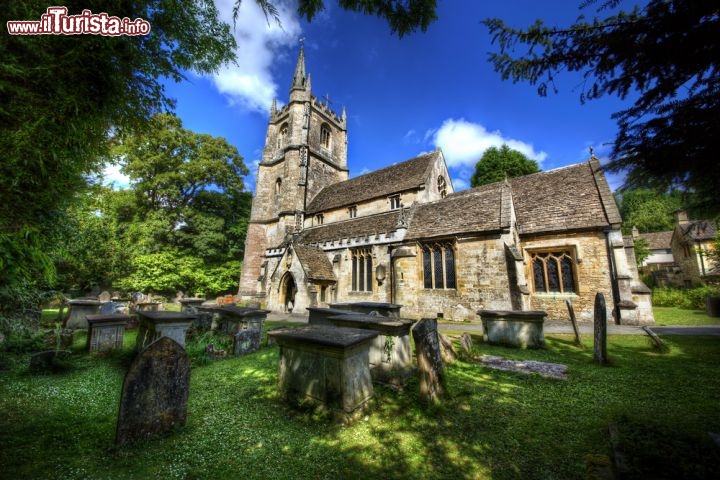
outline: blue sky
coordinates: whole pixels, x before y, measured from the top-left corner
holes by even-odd
[[[331,107],[339,113],[344,105],[348,115],[348,161],[351,177],[396,163],[439,147],[444,153],[456,190],[467,188],[476,161],[487,148],[505,143],[538,161],[543,171],[587,160],[591,145],[602,161],[608,155],[617,128],[610,116],[624,106],[612,97],[581,104],[579,98],[582,79],[579,74],[564,74],[555,80],[560,93],[541,98],[533,85],[503,81],[488,62],[488,52],[494,49],[488,29],[479,23],[487,17],[498,17],[514,27],[526,27],[539,18],[549,25],[568,26],[580,15],[595,16],[592,9],[579,10],[580,0],[554,0],[550,2],[511,0],[493,2],[438,0],[438,19],[425,31],[397,38],[383,19],[344,11],[332,0],[326,0],[326,10],[310,23],[299,20],[292,3],[279,1],[282,25],[268,24],[253,0],[243,0],[234,33],[238,41],[237,65],[228,66],[216,75],[205,77],[189,74],[187,82],[166,84],[169,95],[177,100],[176,112],[187,129],[224,137],[236,147],[253,173],[246,180],[249,189],[254,192],[254,172],[261,157],[272,98],[277,98],[280,105],[286,102],[299,50],[299,38],[304,38],[307,72],[311,75],[313,92],[318,97],[329,95]],[[230,22],[233,0],[217,0],[221,15]],[[620,185],[621,177],[609,175],[612,189]],[[108,181],[117,178],[108,172]]]

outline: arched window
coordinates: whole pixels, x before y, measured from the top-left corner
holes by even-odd
[[[530,254],[531,258],[532,274],[535,292],[544,293],[573,293],[577,291],[576,280],[576,263],[569,250],[558,250],[556,251],[534,252]]]
[[[423,284],[425,289],[456,289],[455,257],[453,245],[449,242],[442,243],[426,244],[422,245],[423,257]]]
[[[320,136],[320,142],[322,147],[329,149],[331,144],[331,135],[329,126],[327,124],[323,124],[321,127]]]
[[[352,274],[351,287],[352,291],[365,291],[372,292],[372,287],[373,265],[372,252],[370,249],[354,249],[352,252]]]
[[[283,124],[280,129],[279,133],[277,137],[277,149],[281,148],[285,146],[287,142],[288,130],[288,126],[287,124]]]
[[[277,178],[276,182],[275,183],[275,194],[278,195],[280,194],[282,182],[281,178]]]

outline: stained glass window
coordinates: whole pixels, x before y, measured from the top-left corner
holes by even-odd
[[[422,246],[423,256],[423,272],[424,288],[444,289],[445,288],[452,289],[456,288],[456,278],[454,252],[453,245],[449,243],[442,243],[438,244],[427,244]]]
[[[576,288],[575,279],[575,262],[570,250],[566,251],[535,252],[530,254],[532,261],[532,273],[535,292],[548,292],[571,293],[575,292]]]

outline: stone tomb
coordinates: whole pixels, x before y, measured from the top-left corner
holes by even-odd
[[[544,347],[543,323],[547,312],[541,311],[503,311],[481,310],[477,312],[481,318],[483,329],[483,339],[491,344],[496,344],[522,348],[540,348]]]
[[[348,314],[352,312],[347,309],[314,307],[306,307],[309,313],[308,318],[308,323],[311,325],[333,325],[333,322],[330,321],[330,317]]]
[[[123,314],[101,314],[97,315],[86,315],[89,328],[86,345],[89,352],[122,349],[124,340],[124,334],[126,326],[131,317]]]
[[[141,351],[151,343],[162,337],[169,337],[176,341],[184,349],[186,332],[197,315],[179,312],[165,311],[137,311],[139,322],[136,346],[136,350]]]
[[[116,444],[123,445],[171,431],[185,424],[187,416],[187,402],[189,395],[190,373],[190,364],[185,350],[174,340],[168,337],[161,337],[146,348],[133,360],[123,382],[116,432]]]
[[[216,326],[217,330],[233,337],[233,355],[241,355],[257,351],[260,347],[260,343],[263,329],[263,325],[269,311],[252,308],[239,307],[235,305],[225,305],[221,306],[204,306],[198,308],[199,312],[211,315],[212,319],[211,324]]]
[[[159,309],[160,302],[144,301],[135,303],[135,312],[154,311],[158,311]]]
[[[378,332],[378,336],[372,341],[369,351],[369,361],[371,374],[374,381],[384,381],[401,380],[412,374],[413,369],[410,336],[410,329],[414,321],[373,315],[352,313],[336,316],[332,316],[328,319],[335,327],[358,328]]]
[[[69,315],[65,325],[66,328],[73,329],[87,329],[88,327],[86,316],[98,314],[101,306],[102,302],[94,299],[84,299],[73,299],[68,301],[69,309]]]
[[[192,297],[187,298],[183,298],[179,300],[181,307],[181,311],[187,313],[196,313],[198,307],[202,305],[205,300],[204,298]]]
[[[369,350],[373,340],[378,336],[378,332],[370,330],[351,328],[340,328],[318,325],[309,325],[301,327],[276,329],[267,334],[279,344],[280,354],[278,377],[278,386],[281,396],[295,405],[306,403],[326,408],[338,418],[345,421],[352,419],[373,396],[374,392],[369,366]]]
[[[376,312],[383,316],[396,318],[400,318],[400,311],[402,305],[380,302],[349,302],[345,303],[333,303],[328,305],[334,309],[349,310],[353,312],[369,314],[369,313]]]

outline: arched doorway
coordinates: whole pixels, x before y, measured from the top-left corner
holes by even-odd
[[[280,283],[280,302],[284,312],[291,313],[295,304],[295,298],[297,291],[297,287],[293,275],[288,271],[283,277]]]

